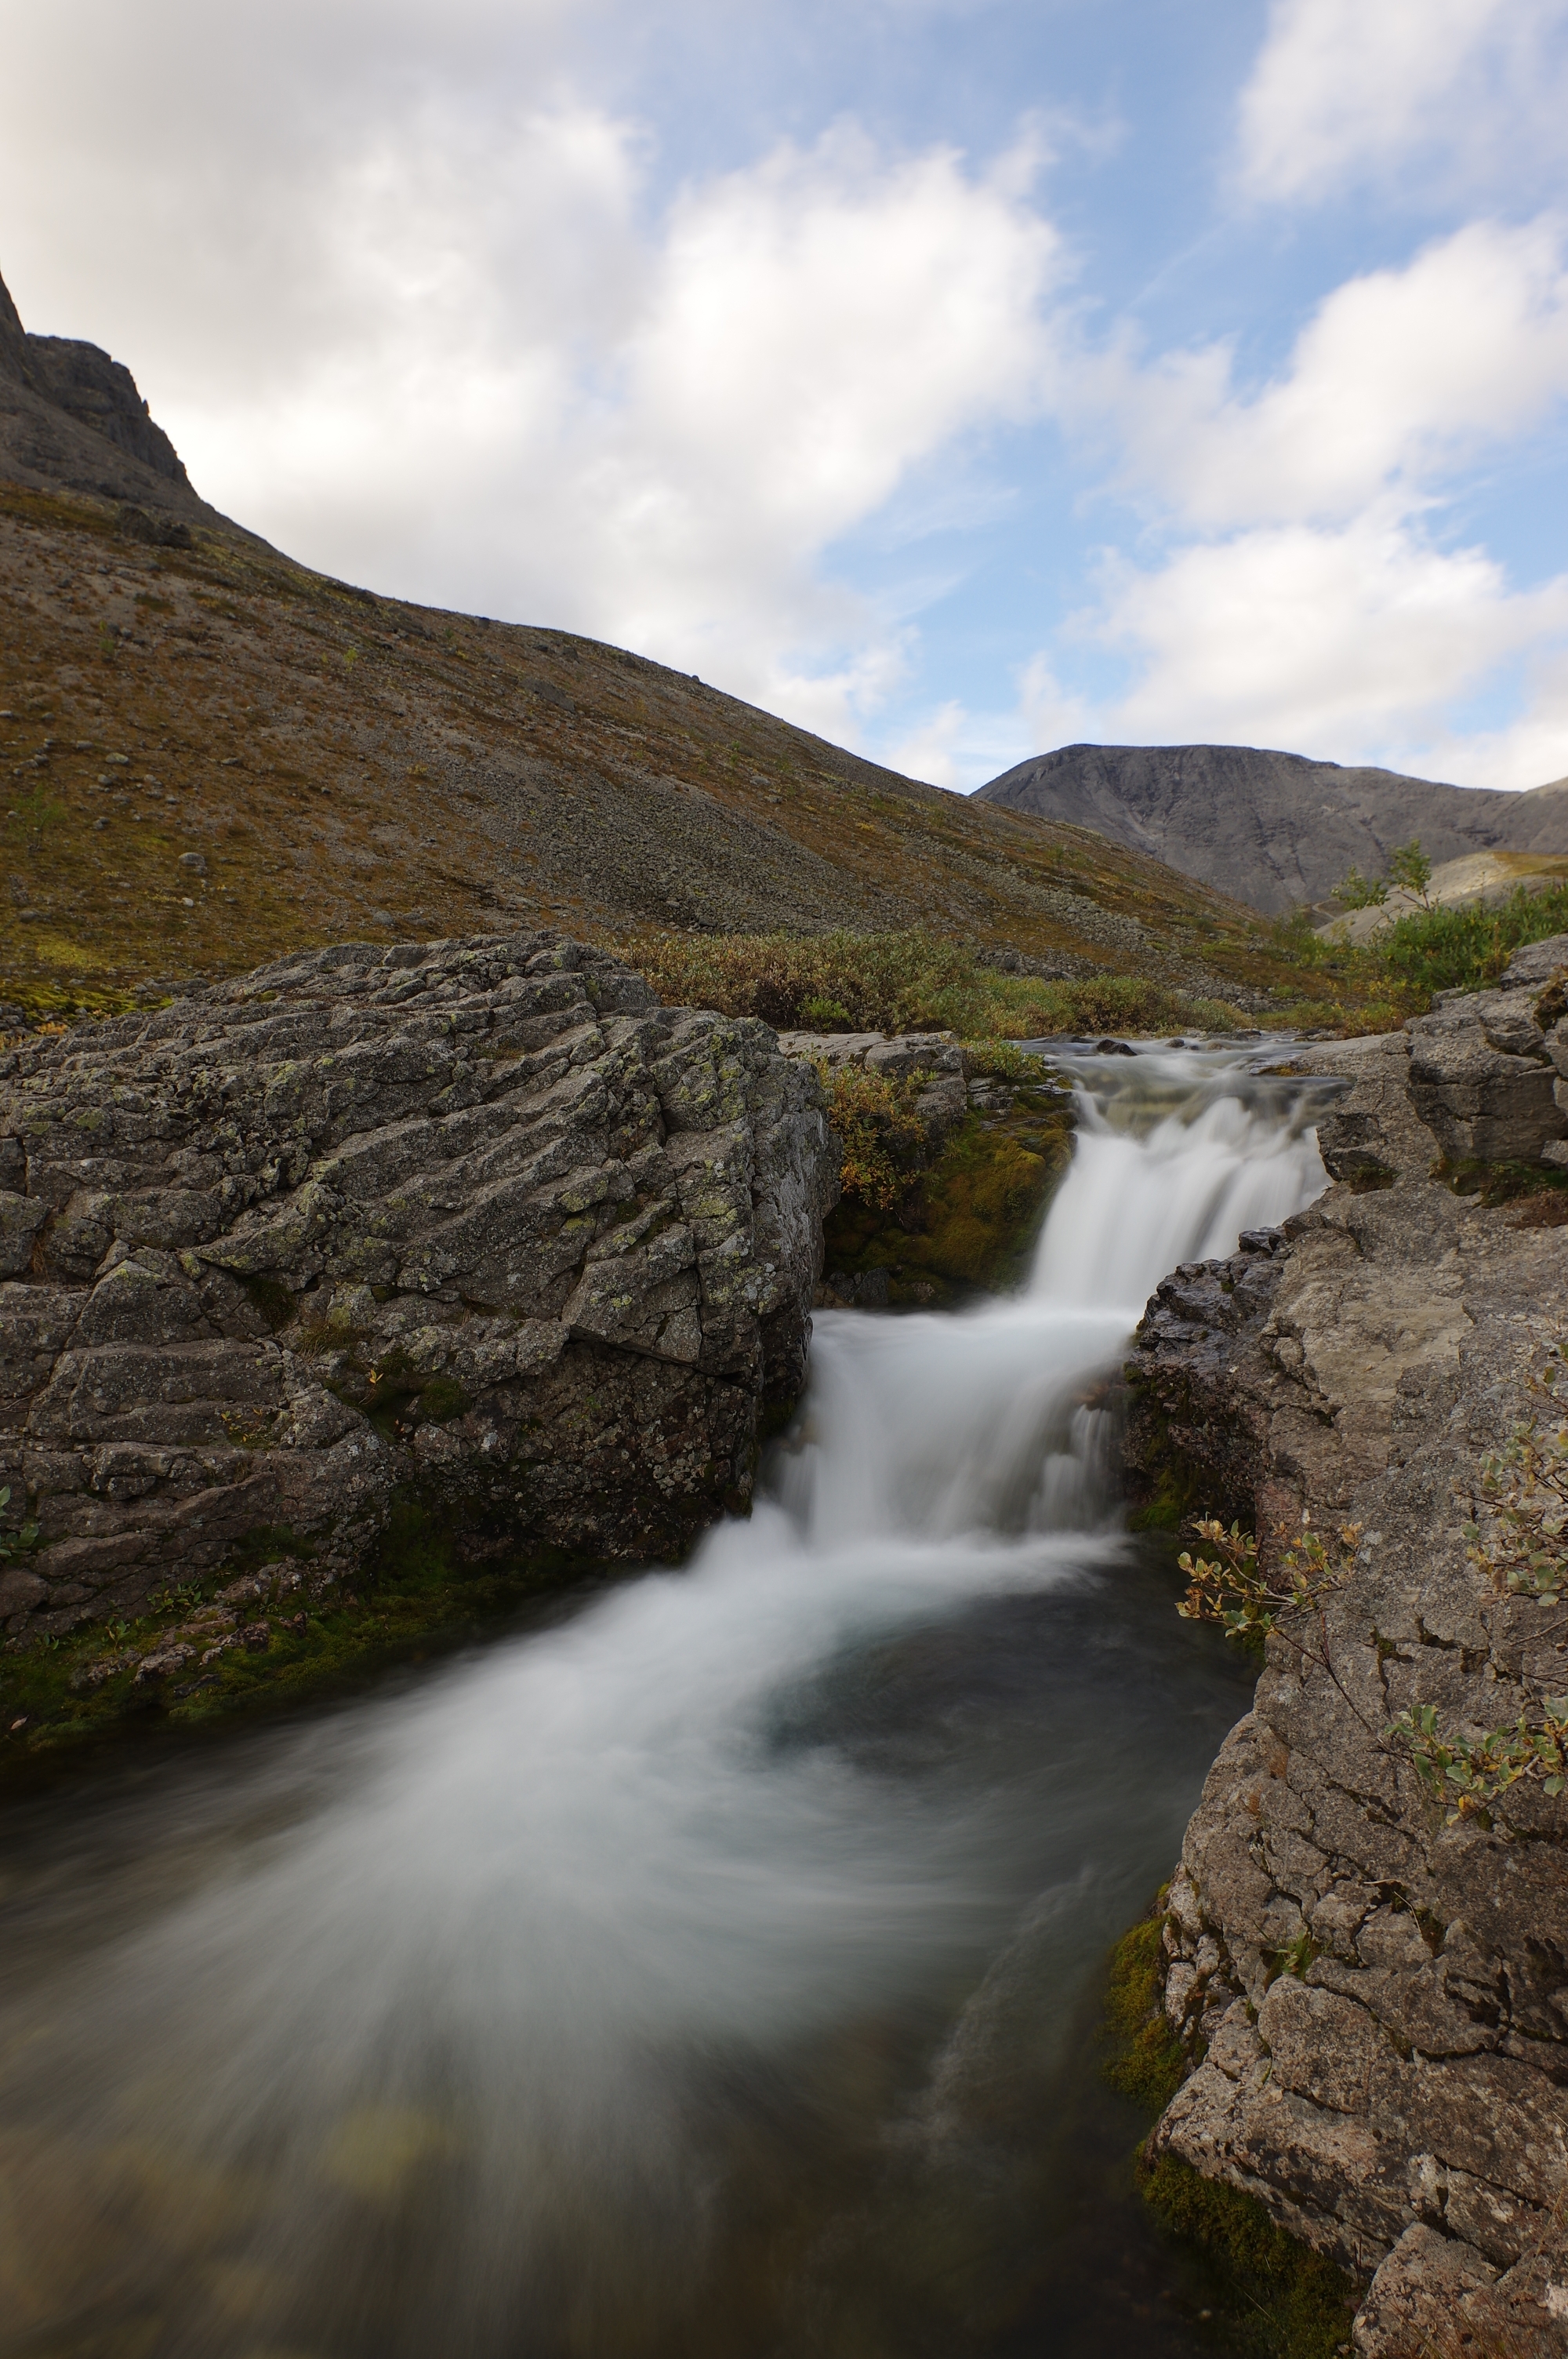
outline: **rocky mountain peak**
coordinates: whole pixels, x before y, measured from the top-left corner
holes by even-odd
[[[169,436],[156,423],[129,368],[87,341],[27,332],[5,281],[0,280],[0,475],[38,490],[84,492],[135,506],[203,520],[222,528],[228,522],[198,497]]]

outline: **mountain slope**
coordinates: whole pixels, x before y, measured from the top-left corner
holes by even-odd
[[[1282,752],[1228,745],[1145,747],[1071,745],[1018,765],[980,789],[979,800],[1056,821],[1089,827],[1269,912],[1324,899],[1354,863],[1368,875],[1382,874],[1391,849],[1415,836],[1436,863],[1484,850],[1568,853],[1568,778],[1522,794],[1456,788],[1376,768],[1350,768]]]
[[[96,1005],[135,985],[238,971],[287,950],[350,936],[449,934],[534,919],[603,939],[650,928],[727,931],[925,929],[1060,973],[1125,972],[1247,1005],[1291,977],[1248,909],[1091,832],[950,795],[881,768],[682,674],[594,641],[381,599],[296,565],[200,502],[124,369],[92,346],[27,335],[0,288],[0,759],[9,770],[0,918],[0,994],[36,1006]]]

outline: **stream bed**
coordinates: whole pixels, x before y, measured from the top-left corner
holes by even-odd
[[[748,1520],[719,1527],[682,1571],[649,1573],[541,1614],[508,1639],[353,1701],[165,1758],[132,1754],[6,1810],[0,1832],[0,2350],[6,2359],[1118,2359],[1208,2351],[1202,2292],[1132,2192],[1130,2154],[1146,2122],[1100,2081],[1092,2031],[1097,1973],[1169,1872],[1208,1764],[1248,1700],[1251,1675],[1212,1633],[1178,1620],[1169,1548],[1121,1530],[1109,1378],[1156,1279],[1297,1210],[1325,1184],[1312,1127],[1315,1084],[1255,1073],[1235,1049],[1074,1058],[1081,1127],[1025,1293],[962,1315],[820,1314],[808,1397]]]

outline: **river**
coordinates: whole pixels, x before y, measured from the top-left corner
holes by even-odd
[[[747,1520],[719,1527],[681,1571],[654,1571],[562,1603],[506,1640],[354,1701],[175,1757],[135,1756],[5,1812],[0,1884],[0,2354],[92,2359],[1119,2359],[1206,2349],[1193,2290],[1130,2191],[1127,2156],[1141,2121],[1098,2082],[1089,2031],[1098,1963],[1168,1873],[1206,1767],[1247,1698],[1247,1676],[1211,1634],[1177,1619],[1168,1550],[1123,1532],[1107,1381],[1157,1279],[1299,1208],[1323,1187],[1308,1083],[1255,1074],[1235,1049],[1075,1057],[1081,1128],[1022,1294],[961,1315],[818,1314],[808,1398]]]

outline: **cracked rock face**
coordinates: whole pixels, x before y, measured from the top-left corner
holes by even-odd
[[[1145,1487],[1179,1464],[1193,1505],[1253,1522],[1268,1552],[1302,1520],[1363,1525],[1356,1574],[1302,1640],[1272,1635],[1254,1704],[1212,1769],[1170,1894],[1165,2005],[1195,2066],[1155,2132],[1159,2146],[1260,2197],[1286,2227],[1373,2281],[1355,2332],[1366,2359],[1448,2349],[1455,2331],[1513,2354],[1568,2349],[1568,1800],[1514,1788],[1505,1824],[1447,1823],[1386,1730],[1402,1708],[1428,1703],[1470,1736],[1513,1723],[1527,1701],[1568,1689],[1568,1609],[1497,1593],[1466,1558],[1462,1527],[1484,1457],[1540,1407],[1524,1378],[1568,1321],[1568,1228],[1532,1223],[1540,1199],[1487,1208],[1431,1179],[1437,1148],[1456,1158],[1454,1122],[1511,1160],[1525,1159],[1512,1060],[1530,1023],[1550,1038],[1531,1003],[1568,955],[1563,940],[1534,947],[1504,992],[1447,1001],[1427,1031],[1315,1050],[1310,1062],[1353,1083],[1319,1132],[1335,1186],[1316,1205],[1230,1260],[1177,1273],[1150,1305],[1130,1368],[1130,1458]],[[1454,1059],[1435,1101],[1433,1038],[1462,1045],[1478,1096],[1457,1113]],[[1512,1006],[1518,1029],[1502,1040],[1498,1002]],[[1538,1162],[1555,1134],[1536,1131]]]
[[[1560,979],[1568,957],[1568,938],[1553,937],[1517,951],[1497,989],[1476,995],[1444,994],[1433,1012],[1410,1026],[1410,1095],[1415,1110],[1451,1163],[1515,1161],[1568,1163],[1568,1026]]]
[[[92,1026],[0,1054],[0,1485],[11,1484],[10,1522],[37,1518],[39,1547],[0,1563],[0,1616],[13,1640],[139,1609],[156,1588],[203,1576],[279,1528],[342,1571],[361,1562],[397,1496],[423,1500],[470,1554],[550,1548],[597,1558],[673,1554],[749,1493],[760,1414],[798,1392],[836,1162],[815,1074],[784,1058],[762,1024],[658,1006],[645,984],[608,957],[545,932],[391,948],[351,944],[288,960],[157,1012]]]

